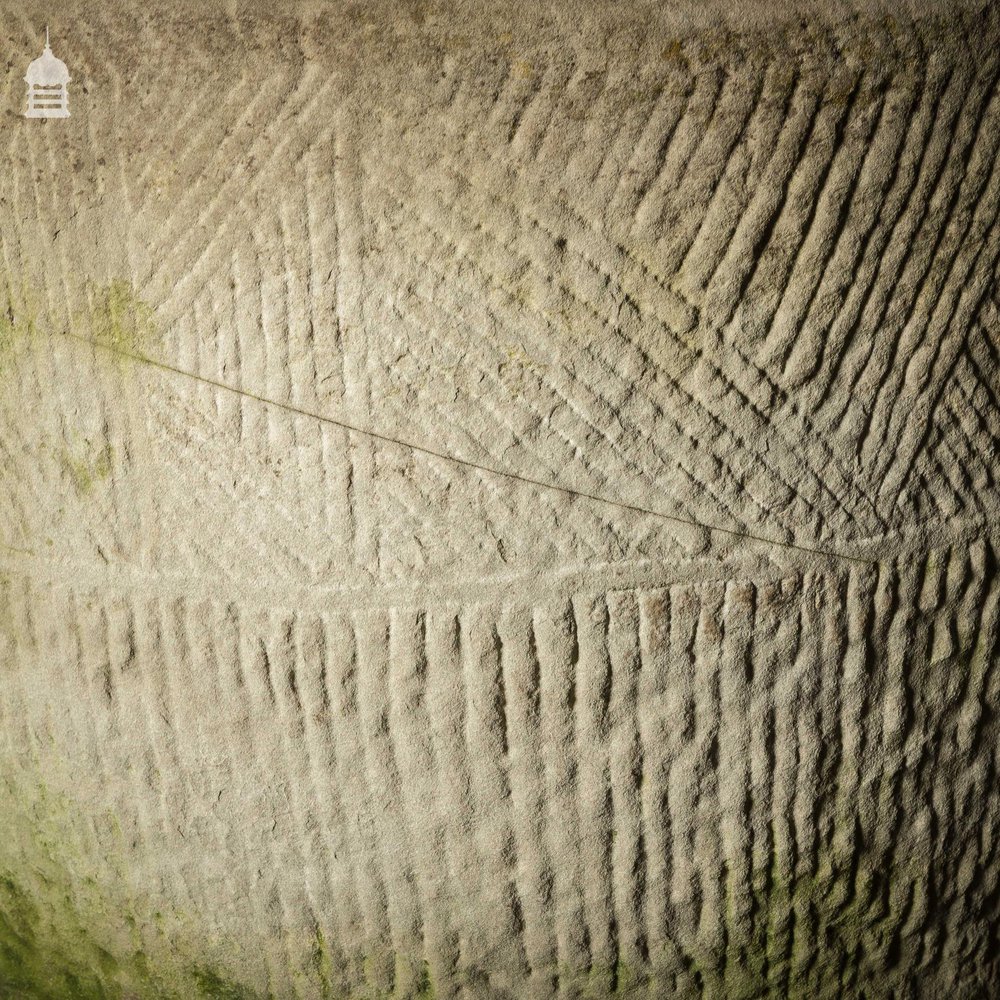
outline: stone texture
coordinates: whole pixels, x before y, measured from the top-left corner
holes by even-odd
[[[987,4],[651,4],[319,3],[1,3],[0,196],[0,996],[14,998],[724,998],[988,998],[1000,994],[997,565],[1000,317],[1000,16]],[[48,18],[54,51],[71,69],[70,120],[24,120],[22,72],[41,50]]]

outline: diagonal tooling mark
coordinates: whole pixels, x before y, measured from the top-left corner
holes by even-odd
[[[480,464],[467,459],[319,413],[287,404],[169,364],[147,356],[64,330],[51,334],[72,339],[97,349],[150,366],[161,371],[193,380],[237,395],[365,437],[407,449],[413,452],[478,471],[487,475],[519,482],[541,489],[553,491],[658,519],[742,539],[864,565],[877,565],[874,561],[811,545],[800,544],[757,535],[670,514],[555,483],[536,479],[511,471]]]

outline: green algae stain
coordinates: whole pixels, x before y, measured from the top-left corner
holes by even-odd
[[[89,286],[89,295],[91,303],[89,321],[92,338],[97,342],[124,355],[141,354],[144,348],[157,338],[157,330],[152,307],[141,299],[131,283],[122,279],[116,279],[105,286]]]
[[[13,285],[7,283],[0,292],[0,378],[17,356],[36,336],[39,331],[38,312],[29,289],[22,289],[20,296],[16,295]]]
[[[20,632],[19,624],[11,603],[11,594],[13,586],[13,582],[9,574],[0,572],[0,639],[16,642]],[[0,676],[2,676],[5,666],[4,658],[0,656]]]
[[[321,994],[324,1000],[330,996],[331,964],[324,935],[318,924],[314,930],[314,938],[312,954],[312,965],[321,985]]]
[[[669,41],[661,53],[661,58],[666,62],[677,66],[685,70],[690,70],[690,64],[681,39],[676,38]]]
[[[436,995],[431,976],[431,972],[429,963],[425,961],[422,965],[419,978],[416,985],[416,1000],[435,1000]]]
[[[85,287],[87,308],[72,311],[69,328],[65,327],[48,314],[35,289],[9,281],[0,286],[0,377],[32,343],[42,338],[64,339],[68,336],[99,343],[122,358],[142,354],[145,348],[156,343],[159,333],[153,308],[142,299],[130,281],[116,277],[104,286],[88,281]]]
[[[40,908],[11,872],[0,873],[0,995],[35,1000],[63,1000],[69,996],[77,1000],[118,1000],[121,992],[105,987],[99,974],[117,970],[117,962],[101,948],[90,954],[74,955],[71,949],[53,946]]]
[[[96,486],[107,479],[113,470],[114,449],[108,444],[98,448],[88,442],[81,449],[74,451],[63,449],[58,456],[61,467],[70,480],[77,494],[82,498],[92,494]]]
[[[201,967],[194,967],[191,974],[203,997],[207,1000],[261,1000],[260,994],[232,981],[223,978],[215,972],[209,969]]]
[[[3,869],[0,873],[0,996],[7,1000],[131,1000],[138,997],[147,1000],[265,1000],[263,995],[230,979],[208,967],[197,965],[181,972],[165,970],[159,975],[152,973],[147,955],[139,948],[119,960],[93,938],[91,928],[74,907],[75,891],[71,886],[51,886],[51,893],[33,892],[21,884],[11,872]]]
[[[13,345],[17,330],[17,318],[9,294],[6,303],[0,302],[0,353],[6,353]]]
[[[94,858],[80,845],[79,826],[86,820],[67,797],[50,792],[43,781],[25,784],[23,779],[0,773],[0,998],[8,1000],[265,1000],[259,994],[231,980],[211,959],[186,961],[178,955],[177,942],[168,938],[156,915],[140,907],[120,882],[124,859],[106,858],[95,867]],[[108,818],[114,828],[117,816]]]

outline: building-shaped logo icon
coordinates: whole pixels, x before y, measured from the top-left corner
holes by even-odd
[[[29,118],[61,118],[70,117],[68,106],[68,84],[71,78],[65,63],[54,56],[49,45],[48,27],[46,27],[46,44],[42,55],[30,63],[24,79],[28,86],[27,95],[27,109],[25,116]]]

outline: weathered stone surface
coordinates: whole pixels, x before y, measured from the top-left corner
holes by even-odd
[[[41,5],[0,0],[4,61],[0,178],[0,996],[16,998],[379,997],[984,998],[1000,995],[997,580],[1000,137],[1000,17],[989,5],[625,4],[346,3]],[[23,119],[23,69],[41,50],[45,22],[72,75],[69,120]]]

